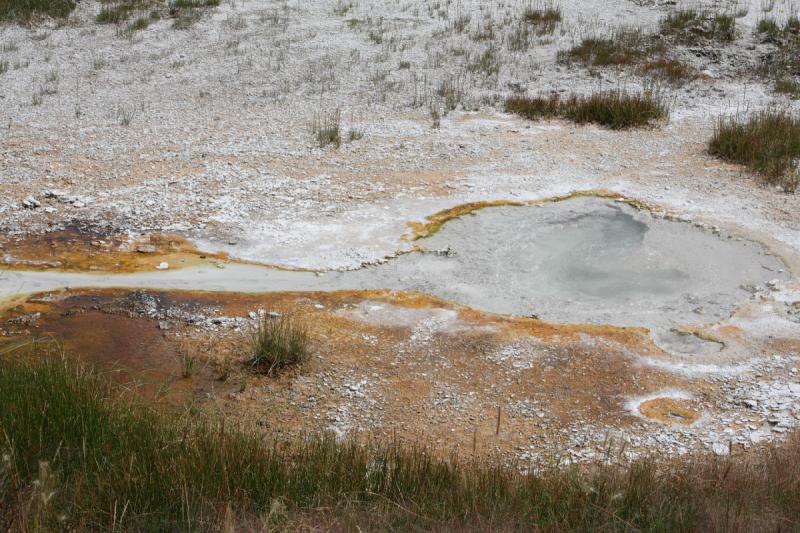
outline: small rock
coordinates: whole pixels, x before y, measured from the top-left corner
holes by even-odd
[[[155,253],[157,250],[156,246],[152,244],[141,244],[137,246],[136,251],[140,253]]]
[[[17,324],[27,326],[36,326],[40,317],[41,317],[41,313],[37,312],[7,319],[9,324]]]
[[[29,209],[33,209],[37,208],[41,206],[41,203],[38,201],[32,196],[29,196],[23,200],[21,205],[25,208]]]
[[[729,445],[721,442],[714,442],[711,446],[713,453],[717,455],[727,455],[730,450]]]
[[[54,190],[47,190],[43,191],[43,194],[44,198],[51,199],[60,199],[65,197],[68,195],[64,192],[59,190],[52,189]]]
[[[161,262],[160,264],[155,267],[158,270],[165,270],[169,268],[169,264],[166,262]]]

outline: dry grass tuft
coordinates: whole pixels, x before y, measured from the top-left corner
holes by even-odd
[[[641,72],[654,78],[660,80],[665,81],[675,86],[681,86],[700,77],[696,69],[678,60],[661,57],[642,64],[640,68]]]

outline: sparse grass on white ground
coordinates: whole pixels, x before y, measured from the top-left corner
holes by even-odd
[[[504,99],[514,92],[584,94],[611,89],[650,90],[654,81],[631,68],[597,68],[559,63],[555,56],[589,36],[609,36],[625,25],[653,33],[670,9],[622,0],[555,2],[563,17],[551,34],[531,30],[519,46],[528,0],[438,2],[371,0],[302,1],[235,1],[213,8],[187,30],[174,30],[172,19],[155,20],[144,30],[131,32],[94,23],[100,4],[82,1],[66,22],[34,28],[0,26],[0,59],[9,67],[0,77],[0,215],[5,229],[37,230],[70,218],[101,220],[132,230],[160,229],[183,232],[211,248],[227,248],[237,257],[316,267],[353,266],[398,250],[405,222],[466,200],[545,196],[583,188],[612,188],[666,204],[690,214],[711,214],[719,220],[735,220],[743,208],[758,206],[764,214],[743,223],[790,243],[800,239],[792,229],[798,201],[765,188],[736,166],[719,163],[704,150],[719,113],[765,106],[775,98],[795,108],[799,104],[772,92],[772,82],[752,76],[762,54],[770,50],[752,32],[769,6],[755,0],[719,8],[737,16],[738,39],[732,44],[710,43],[704,56],[680,47],[672,54],[702,74],[682,87],[656,87],[670,100],[671,123],[646,132],[611,132],[559,123],[532,124],[502,113]],[[21,199],[55,187],[83,197],[86,208],[46,201],[50,211],[21,209]],[[314,119],[339,110],[343,144],[322,146],[313,131]],[[776,0],[768,13],[780,22],[800,7],[798,1]],[[431,127],[438,113],[440,128]]]

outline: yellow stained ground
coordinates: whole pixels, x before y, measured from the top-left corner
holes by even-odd
[[[179,310],[191,316],[247,317],[249,312],[263,308],[289,314],[308,324],[313,354],[309,362],[273,377],[258,374],[245,364],[249,354],[248,329],[211,331],[180,320],[170,320],[169,329],[161,329],[157,320],[140,316],[135,309],[141,292],[122,290],[69,290],[47,295],[33,295],[0,315],[0,329],[11,343],[32,337],[57,339],[66,353],[110,371],[119,382],[136,384],[135,389],[148,398],[168,398],[182,403],[190,399],[222,412],[243,425],[286,437],[339,429],[361,438],[391,438],[428,443],[441,453],[488,453],[513,457],[520,447],[555,447],[569,424],[587,424],[636,430],[643,422],[625,409],[626,398],[653,394],[666,388],[687,389],[700,399],[714,394],[711,384],[638,364],[639,355],[663,356],[650,341],[645,329],[579,325],[555,325],[535,320],[486,314],[420,294],[383,291],[364,292],[233,294],[146,291],[161,309]],[[421,320],[446,310],[457,314],[452,322],[422,335],[412,326],[388,326],[363,320],[356,312],[363,302],[384,306],[391,312],[417,311]],[[521,352],[530,354],[530,364],[517,365],[496,355],[509,346],[522,346]],[[659,419],[680,407],[659,403],[646,405],[644,415]],[[196,360],[192,376],[184,377],[182,358],[187,355]],[[368,384],[353,392],[347,386],[364,381]]]

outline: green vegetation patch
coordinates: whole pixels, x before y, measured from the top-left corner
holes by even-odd
[[[791,79],[780,79],[775,82],[775,91],[781,94],[787,95],[792,98],[800,98],[800,82],[795,81]]]
[[[772,45],[772,50],[763,57],[759,74],[769,79],[774,80],[776,92],[782,93],[794,97],[798,96],[800,84],[800,19],[791,16],[781,28],[774,20],[764,19],[759,23],[757,31],[765,43]]]
[[[341,144],[342,140],[341,115],[341,111],[337,108],[332,111],[323,112],[315,116],[311,126],[311,130],[321,148],[332,145],[338,148]]]
[[[200,9],[219,6],[220,0],[173,0],[167,5],[158,0],[101,0],[103,6],[95,19],[99,23],[120,25],[134,18],[132,22],[128,23],[123,33],[131,34],[136,31],[146,29],[151,23],[168,15],[174,19],[173,27],[177,29],[186,29],[190,27],[201,18]]]
[[[567,119],[579,124],[594,123],[613,129],[626,129],[653,125],[654,122],[668,118],[669,108],[662,98],[649,92],[637,93],[630,93],[623,91],[608,91],[594,94],[588,97],[572,96],[565,100],[557,95],[546,97],[512,96],[505,101],[506,112],[514,113],[531,120],[556,117]]]
[[[75,0],[0,0],[0,21],[23,23],[40,18],[50,17],[51,18],[65,18],[72,12],[76,5]]]
[[[773,37],[778,36],[781,32],[781,28],[774,19],[768,18],[762,18],[758,23],[756,28],[756,32],[760,34],[764,34],[768,36]]]
[[[220,5],[220,0],[171,0],[169,5],[171,9],[194,9],[206,7],[216,7]]]
[[[581,43],[569,50],[559,52],[558,57],[561,62],[577,62],[587,66],[596,66],[600,67],[616,65],[630,65],[665,51],[663,43],[654,39],[638,30],[626,30],[617,31],[611,38],[601,38],[591,37],[584,39]]]
[[[746,116],[720,117],[709,145],[710,153],[724,160],[744,165],[765,178],[769,183],[781,185],[787,190],[792,191],[796,190],[800,176],[798,167],[800,163],[800,117],[783,110],[770,109]]]
[[[307,329],[303,323],[289,317],[283,316],[271,317],[265,314],[251,332],[251,356],[249,364],[267,374],[271,374],[285,367],[301,364],[309,358],[309,341]]]
[[[643,33],[641,30],[621,29],[609,38],[590,37],[582,40],[579,44],[569,50],[559,52],[558,57],[560,62],[577,63],[590,67],[634,67],[638,73],[676,86],[680,86],[699,78],[699,74],[693,67],[669,56],[669,50],[666,43],[660,36]]]
[[[560,8],[551,6],[545,7],[528,7],[523,12],[522,18],[525,23],[534,27],[536,35],[544,35],[553,33],[558,23],[562,21],[562,14]]]
[[[626,460],[609,454],[609,462],[580,467],[548,466],[526,475],[521,464],[511,468],[489,461],[442,460],[421,448],[396,444],[362,444],[325,437],[280,442],[253,432],[227,427],[224,421],[200,411],[162,412],[124,396],[97,373],[63,359],[37,352],[29,354],[4,354],[0,360],[0,449],[0,526],[10,531],[231,531],[235,530],[472,531],[713,531],[794,530],[800,526],[800,441],[795,437],[782,447],[771,447],[750,456]]]
[[[136,13],[145,9],[150,2],[146,0],[129,0],[115,1],[111,0],[102,2],[103,6],[96,17],[97,22],[103,24],[119,24],[126,21]]]
[[[719,43],[730,43],[736,39],[736,19],[734,15],[704,10],[690,9],[684,9],[671,12],[660,21],[660,34],[682,44],[696,46],[708,41],[715,41]]]

